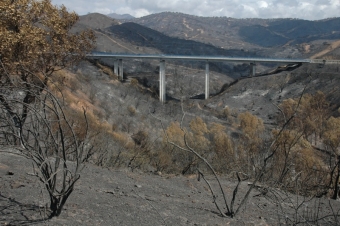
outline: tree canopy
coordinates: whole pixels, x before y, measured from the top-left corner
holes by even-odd
[[[93,49],[95,42],[95,37],[93,32],[89,30],[85,30],[79,33],[74,33],[70,32],[72,27],[77,21],[79,17],[75,12],[68,12],[65,6],[55,6],[51,4],[50,0],[1,0],[0,6],[0,102],[12,117],[16,124],[22,125],[25,121],[27,116],[28,107],[48,85],[49,79],[55,70],[60,70],[77,62],[85,57],[86,53]],[[21,103],[21,107],[14,106],[9,102],[16,96],[16,102]]]
[[[51,4],[50,0],[2,0],[0,3],[0,50],[2,66],[0,70],[5,70],[11,74],[19,74],[23,80],[30,74],[39,72],[46,76],[50,75],[54,71],[67,66],[75,62],[84,57],[86,53],[92,49],[95,39],[93,32],[88,30],[73,35],[70,31],[72,27],[77,21],[79,17],[75,12],[68,12],[65,6],[58,7]],[[1,78],[4,82],[4,73],[0,73]]]

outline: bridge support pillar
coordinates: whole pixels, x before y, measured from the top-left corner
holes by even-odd
[[[210,78],[209,73],[209,63],[207,60],[205,69],[205,99],[209,99],[210,94],[209,87],[209,76]]]
[[[256,64],[254,63],[250,63],[250,77],[252,77],[256,75]]]
[[[114,60],[114,74],[118,76],[118,60]]]
[[[163,103],[165,103],[166,99],[166,91],[165,74],[165,61],[163,60],[160,61],[159,74],[159,83],[160,81],[159,87],[159,91],[160,101]]]
[[[119,72],[118,76],[119,80],[121,80],[122,82],[123,78],[123,61],[124,60],[120,59],[118,61],[118,72],[119,70],[118,74]]]

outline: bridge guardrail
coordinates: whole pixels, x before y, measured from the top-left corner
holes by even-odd
[[[340,64],[340,60],[335,60],[319,59],[312,59],[311,58],[310,63],[317,64]]]

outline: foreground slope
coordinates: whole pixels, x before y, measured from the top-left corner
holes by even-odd
[[[134,173],[125,170],[105,169],[91,165],[86,165],[82,172],[81,177],[67,203],[64,210],[60,216],[51,220],[44,219],[48,201],[43,186],[33,174],[31,162],[26,159],[15,154],[14,150],[6,149],[9,153],[0,152],[0,223],[4,225],[145,225],[273,225],[280,223],[288,223],[294,219],[294,201],[296,197],[283,194],[286,198],[282,203],[284,207],[281,211],[276,208],[275,201],[261,195],[261,190],[253,190],[246,206],[237,218],[222,218],[217,214],[208,189],[204,183],[198,181],[195,175],[187,176],[161,175]],[[317,213],[320,217],[324,216],[323,225],[334,225],[335,221],[331,209],[340,209],[339,202],[333,201],[329,202],[325,199],[318,199],[317,207],[314,200],[304,203],[305,207],[299,213],[307,219],[312,220],[311,216],[306,215],[306,209],[310,213]],[[222,185],[226,189],[228,197],[232,194],[232,190],[235,185],[233,181],[222,179]],[[244,193],[248,186],[245,181],[239,188],[240,192]],[[273,190],[273,194],[281,191]]]

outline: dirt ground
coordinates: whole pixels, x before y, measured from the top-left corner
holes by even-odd
[[[14,153],[0,152],[0,225],[282,225],[291,225],[298,220],[303,226],[303,219],[309,221],[308,225],[315,225],[311,220],[318,217],[323,219],[319,221],[319,225],[337,225],[337,219],[334,213],[339,214],[340,208],[339,201],[323,199],[304,201],[298,209],[295,204],[299,204],[298,197],[293,196],[282,199],[278,204],[270,194],[266,195],[258,188],[252,191],[246,205],[235,218],[223,218],[218,214],[207,185],[202,180],[198,181],[195,175],[184,176],[168,175],[158,175],[154,173],[131,172],[127,169],[105,169],[87,164],[81,173],[81,178],[76,185],[60,216],[49,220],[45,219],[48,214],[48,197],[42,183],[33,174],[32,162]],[[236,183],[222,178],[222,185],[226,192],[229,201]],[[248,182],[242,182],[235,203],[236,207],[249,186]],[[217,191],[216,183],[212,181],[215,191]],[[217,199],[221,201],[221,194]],[[303,210],[299,213],[296,209]]]

